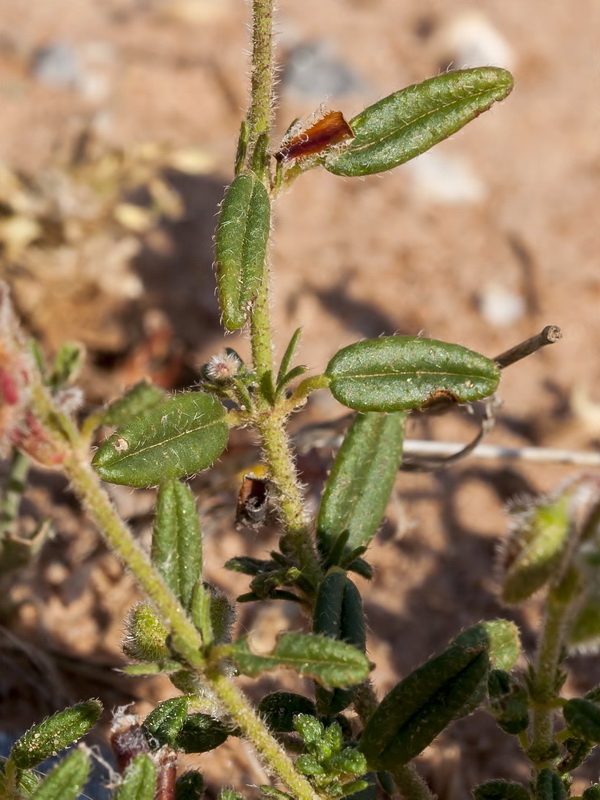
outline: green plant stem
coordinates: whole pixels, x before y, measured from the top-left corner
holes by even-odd
[[[397,767],[390,772],[398,789],[402,797],[406,800],[435,800],[435,795],[433,794],[424,780],[412,764],[406,764]]]
[[[534,705],[532,719],[530,745],[528,753],[534,762],[545,762],[555,742],[553,721],[556,703],[558,674],[561,654],[569,608],[568,604],[554,601],[550,594],[539,642],[535,670]]]
[[[221,673],[221,669],[218,665],[207,670],[206,677],[214,694],[253,745],[265,765],[277,775],[298,800],[318,800],[318,796],[304,777],[298,773],[285,751],[272,736],[253,708],[232,681]]]
[[[274,80],[273,61],[273,0],[253,0],[251,84],[251,101],[247,117],[248,127],[248,150],[247,163],[251,163],[255,146],[258,138],[262,134],[269,134],[271,122],[271,111],[273,103],[273,84]]]
[[[286,534],[286,543],[290,545],[304,576],[316,590],[322,578],[323,574],[309,530],[309,520],[305,509],[300,485],[284,424],[284,417],[268,412],[258,420],[257,424],[262,438],[263,450],[278,497],[279,508]]]
[[[129,529],[120,517],[100,483],[98,476],[86,462],[88,456],[74,452],[64,461],[64,469],[70,479],[74,490],[102,532],[112,550],[122,562],[133,574],[154,605],[172,632],[175,647],[190,665],[197,669],[203,667],[204,661],[201,650],[203,643],[199,633],[187,616],[176,598],[163,581],[146,554],[136,543]]]
[[[265,377],[273,371],[273,350],[269,306],[268,267],[265,263],[263,283],[252,310],[250,335],[252,351],[253,366],[261,385]],[[268,404],[263,403],[263,409],[269,408]]]
[[[230,679],[219,672],[218,667],[207,668],[203,653],[201,636],[187,616],[177,600],[154,569],[146,555],[137,545],[125,523],[121,520],[92,469],[74,453],[65,462],[64,466],[74,489],[105,536],[112,550],[133,574],[172,631],[174,646],[190,666],[196,670],[225,712],[243,732],[269,767],[299,800],[315,800],[316,796],[308,782],[296,770],[285,752],[271,735],[244,696]]]
[[[301,488],[285,429],[286,414],[274,412],[273,353],[270,313],[269,278],[268,264],[265,262],[263,282],[252,310],[250,330],[253,364],[260,385],[255,423],[261,435],[264,455],[278,496],[279,506],[287,540],[306,579],[316,588],[322,574],[314,545],[310,536],[308,519],[305,512]],[[253,151],[259,137],[270,133],[274,75],[272,46],[273,0],[253,0],[253,14],[251,100],[248,116],[249,143],[247,163],[252,163]]]

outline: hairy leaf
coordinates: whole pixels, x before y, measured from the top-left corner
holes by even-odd
[[[218,295],[224,325],[230,332],[243,327],[252,304],[261,286],[265,269],[266,251],[270,227],[270,202],[266,189],[260,180],[252,173],[245,173],[237,176],[229,187],[222,204],[215,240],[215,255]]]
[[[155,764],[147,754],[140,754],[134,758],[125,771],[123,778],[114,796],[114,800],[154,800],[156,787],[157,772]]]
[[[267,655],[259,655],[251,652],[246,638],[242,638],[228,648],[226,652],[241,673],[255,677],[267,671],[279,668],[288,668],[296,670],[302,677],[311,677],[323,685],[333,688],[349,686],[359,683],[367,677],[370,665],[365,655],[352,646],[340,641],[335,641],[322,636],[290,633],[285,633],[280,638],[271,654]]]
[[[39,724],[34,726],[15,742],[10,753],[10,760],[18,767],[23,769],[35,766],[76,741],[91,729],[98,720],[102,712],[102,704],[97,700],[90,700],[78,704],[56,713]]]
[[[31,795],[29,800],[74,800],[78,798],[87,780],[90,768],[90,757],[84,750],[76,749],[57,765]]]
[[[513,78],[507,70],[491,67],[480,67],[447,73],[408,87],[384,98],[366,109],[349,122],[355,137],[349,146],[326,157],[324,167],[335,174],[349,176],[362,176],[389,170],[417,156],[457,131],[497,101],[504,99],[513,88]]]
[[[330,360],[325,373],[330,381],[329,388],[338,401],[354,410],[387,412],[422,408],[442,397],[461,403],[474,401],[490,395],[496,390],[500,375],[498,367],[489,359],[464,347],[435,340],[408,336],[392,336],[362,341],[342,349]]]
[[[202,565],[202,535],[194,496],[189,488],[177,480],[171,480],[161,484],[157,497],[156,514],[152,543],[152,561],[158,568],[168,586],[178,598],[185,609],[189,610],[194,586],[201,579]]]
[[[474,787],[472,794],[475,800],[531,800],[529,792],[521,784],[500,780],[492,780]]]
[[[397,684],[382,701],[366,725],[359,746],[366,756],[370,767],[380,770],[394,768],[411,760],[433,741],[438,734],[454,719],[472,711],[482,699],[487,681],[489,658],[487,647],[478,632],[472,637],[470,629],[461,634],[462,639],[454,640],[442,654],[431,659]]]
[[[573,734],[588,741],[596,743],[600,743],[600,706],[592,701],[582,698],[575,698],[567,701],[563,707],[563,714],[568,727]]]
[[[344,555],[359,547],[368,545],[381,523],[394,483],[401,460],[406,416],[403,412],[389,414],[370,413],[357,415],[346,435],[334,462],[324,490],[317,522],[317,533],[319,548],[325,557],[331,557],[334,543],[343,532],[348,533],[345,545],[333,565],[343,563]]]
[[[172,397],[142,416],[136,418],[112,434],[99,448],[93,460],[93,464],[100,476],[106,481],[137,487],[157,485],[167,480],[187,476],[206,468],[221,454],[227,444],[228,432],[224,408],[216,398],[202,392],[187,392]]]

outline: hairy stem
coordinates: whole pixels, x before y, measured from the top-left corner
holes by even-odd
[[[203,642],[199,633],[187,616],[176,598],[166,585],[146,554],[135,541],[130,530],[120,517],[100,483],[99,478],[83,457],[74,451],[64,462],[65,471],[71,481],[73,488],[102,532],[111,549],[121,561],[133,574],[171,630],[176,648],[191,666],[202,669],[204,662],[201,650]]]
[[[230,679],[222,674],[215,668],[207,668],[203,653],[201,636],[187,616],[178,601],[159,576],[147,557],[134,540],[129,530],[117,513],[92,469],[74,454],[65,461],[65,468],[75,490],[102,531],[112,550],[134,575],[172,631],[174,646],[191,667],[195,669],[207,687],[220,703],[226,715],[234,721],[274,773],[299,800],[315,800],[315,794],[310,785],[295,769],[291,761],[260,719],[244,696]]]
[[[260,718],[244,696],[230,679],[221,674],[220,666],[207,670],[206,677],[212,691],[255,749],[269,770],[277,775],[298,800],[317,800],[318,797],[306,779],[298,773],[289,757],[279,743],[273,738]]]
[[[253,153],[258,137],[262,134],[269,134],[271,121],[271,112],[273,100],[273,85],[274,81],[273,60],[273,0],[253,0],[251,86],[251,99],[247,117],[248,127],[248,164],[252,159]]]
[[[528,754],[534,762],[541,763],[547,760],[555,742],[554,731],[554,709],[558,689],[557,685],[561,653],[568,616],[569,608],[567,604],[555,602],[550,595],[539,641],[535,667],[535,704],[532,714],[531,736]]]
[[[405,800],[434,800],[435,796],[431,791],[424,780],[412,764],[407,764],[395,767],[391,772],[392,776],[401,796]]]

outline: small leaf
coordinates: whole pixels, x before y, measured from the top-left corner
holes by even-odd
[[[490,702],[490,711],[498,724],[506,733],[517,734],[527,729],[529,724],[528,703],[528,695],[525,687],[506,671],[499,669],[495,669],[490,672],[488,683],[488,691]]]
[[[330,381],[329,387],[333,395],[340,403],[356,410],[387,412],[422,408],[441,395],[462,403],[475,401],[494,393],[499,382],[500,371],[493,361],[466,348],[432,339],[404,336],[392,336],[371,340],[365,340],[346,347],[336,353],[329,363],[325,373]]]
[[[155,385],[144,379],[127,390],[125,394],[94,415],[97,419],[97,425],[117,426],[122,425],[143,414],[165,401],[165,393]]]
[[[576,698],[567,701],[563,707],[563,715],[566,723],[572,733],[578,737],[594,743],[600,743],[600,706],[593,702],[582,698]]]
[[[387,506],[401,460],[406,416],[400,412],[395,414],[358,414],[352,424],[335,459],[324,490],[317,522],[317,534],[320,551],[326,556],[331,556],[335,541],[343,533],[349,533],[345,545],[332,565],[342,563],[344,555],[358,547],[368,545],[379,527]]]
[[[106,481],[137,487],[145,487],[159,484],[169,479],[185,477],[206,468],[216,460],[225,448],[228,436],[228,428],[223,407],[217,399],[205,393],[197,392],[187,392],[172,397],[143,416],[138,417],[119,429],[100,446],[93,460],[93,464],[100,476]]]
[[[454,639],[454,643],[458,643],[462,645],[483,646],[487,647],[491,668],[509,670],[514,667],[521,653],[521,648],[519,631],[516,625],[511,621],[503,619],[497,619],[481,622],[465,630]]]
[[[146,718],[142,726],[147,738],[154,738],[160,746],[166,745],[172,746],[188,715],[189,702],[187,697],[175,697],[159,703],[156,707]]]
[[[124,653],[131,658],[141,661],[159,661],[167,659],[171,656],[171,652],[166,643],[169,631],[154,610],[152,606],[146,603],[141,603],[132,610],[127,621],[127,635],[123,644]]]
[[[513,78],[506,70],[490,67],[479,68],[450,72],[408,87],[384,98],[366,109],[349,122],[355,137],[343,151],[330,154],[324,161],[325,168],[337,175],[362,176],[389,170],[417,156],[457,131],[497,101],[504,99],[513,88]]]
[[[184,773],[177,778],[175,790],[175,800],[202,800],[205,789],[205,783],[201,773],[195,770],[191,770]]]
[[[90,768],[90,757],[83,749],[76,749],[57,765],[31,795],[29,800],[74,800],[78,798],[87,780]]]
[[[114,800],[154,800],[156,788],[157,773],[155,764],[147,754],[140,754],[135,757],[126,769],[121,782],[114,795]]]
[[[55,358],[50,375],[47,382],[50,387],[55,391],[63,388],[76,379],[85,357],[85,351],[83,346],[78,343],[69,343],[62,345]]]
[[[565,551],[568,545],[571,528],[569,509],[573,490],[569,489],[556,496],[535,502],[523,512],[514,515],[514,523],[510,539],[501,556],[504,575],[501,582],[502,598],[506,603],[519,603],[527,599],[563,571]]]
[[[356,791],[356,790],[351,793],[346,795],[347,800],[376,800],[377,792],[376,773],[372,772],[367,772],[362,778],[362,782],[367,785]],[[347,789],[346,785],[344,788]]]
[[[253,576],[266,573],[271,572],[277,569],[277,565],[271,560],[263,560],[252,557],[244,556],[230,558],[224,565],[226,569],[244,574]]]
[[[218,747],[228,738],[230,732],[221,722],[206,714],[198,713],[188,715],[173,744],[174,749],[182,750],[187,753],[198,753],[210,751]]]
[[[258,710],[261,717],[270,729],[278,733],[286,733],[295,731],[294,718],[299,714],[316,716],[316,708],[313,701],[301,695],[289,692],[275,692],[263,697],[259,704]]]
[[[194,587],[201,577],[202,567],[202,537],[195,499],[190,489],[175,479],[161,484],[157,497],[156,514],[152,543],[152,562],[156,565],[169,587],[178,598],[185,609],[189,610]]]
[[[287,346],[286,350],[282,358],[279,368],[276,381],[277,386],[281,385],[283,377],[289,372],[292,361],[296,353],[302,333],[302,328],[295,329],[295,331]]]
[[[215,257],[219,301],[224,325],[227,330],[234,331],[243,326],[264,278],[266,251],[270,228],[270,203],[268,194],[262,182],[252,173],[244,173],[237,176],[229,187],[222,204],[215,240]]]
[[[592,744],[584,740],[573,737],[569,737],[562,742],[563,749],[566,750],[566,754],[557,766],[557,770],[561,776],[569,774],[584,762],[590,754],[593,748]]]
[[[567,633],[567,644],[570,650],[588,654],[597,652],[600,647],[600,597],[597,586],[590,588],[579,601],[574,615],[569,625]]]
[[[585,790],[584,791],[582,796],[583,800],[600,800],[600,784],[592,785]]]
[[[34,726],[15,742],[10,753],[10,760],[18,767],[22,769],[33,767],[73,743],[80,738],[92,728],[98,720],[102,712],[102,704],[97,700],[90,700],[70,707],[53,715],[39,724]]]
[[[535,793],[536,800],[567,800],[567,794],[563,783],[560,777],[553,771],[549,768],[544,768],[539,772],[536,784]]]
[[[369,766],[376,769],[392,769],[409,761],[423,751],[452,720],[472,711],[475,702],[480,702],[486,684],[489,660],[487,648],[479,630],[468,629],[453,641],[442,654],[431,659],[397,684],[382,701],[367,723],[361,738],[360,748],[367,758]]]
[[[472,793],[475,800],[531,800],[529,792],[520,784],[513,782],[498,780],[492,780],[474,787]]]
[[[335,641],[322,636],[290,633],[284,633],[278,641],[271,655],[258,655],[251,652],[246,638],[241,639],[226,649],[226,653],[243,674],[255,677],[264,672],[279,668],[290,668],[296,670],[300,676],[313,678],[323,685],[333,688],[358,684],[367,677],[369,670],[369,663],[365,655],[352,646],[340,641]]]

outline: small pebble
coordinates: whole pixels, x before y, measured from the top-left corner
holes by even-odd
[[[486,197],[486,187],[475,173],[469,162],[457,157],[453,157],[434,151],[429,151],[407,163],[405,168],[411,174],[416,192],[425,199],[448,204],[475,204],[480,202]]]
[[[510,70],[514,69],[517,60],[515,52],[507,40],[489,19],[479,12],[467,12],[455,18],[439,31],[439,45],[450,65],[454,69],[472,68],[482,66],[497,66]]]
[[[74,48],[67,42],[56,41],[35,51],[31,68],[34,76],[41,82],[52,86],[75,89],[82,79],[82,66],[79,58]]]
[[[338,97],[366,90],[365,84],[344,62],[335,57],[332,46],[328,42],[317,40],[301,44],[292,49],[288,54],[281,81],[285,89],[307,97],[323,100],[329,97]]]
[[[505,327],[514,323],[523,317],[526,310],[526,304],[524,298],[499,283],[488,283],[481,291],[478,298],[479,309],[481,314],[488,323],[497,327]]]

